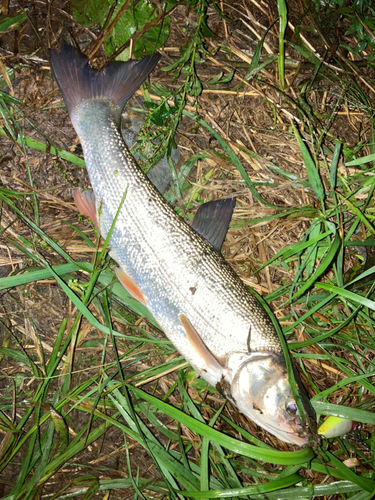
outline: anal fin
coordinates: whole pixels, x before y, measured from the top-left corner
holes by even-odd
[[[146,300],[142,292],[133,280],[126,274],[122,268],[116,267],[115,270],[116,275],[119,281],[122,285],[128,292],[131,295],[137,300],[147,307]]]
[[[79,188],[73,189],[73,197],[76,205],[81,214],[87,216],[92,220],[95,225],[97,229],[99,229],[99,225],[97,217],[96,209],[95,196],[93,192],[88,190],[83,191]]]
[[[194,350],[203,363],[208,368],[212,371],[216,371],[220,374],[223,370],[223,368],[206,346],[202,340],[194,327],[186,316],[180,313],[179,318],[181,323],[185,330],[188,339],[191,346]]]

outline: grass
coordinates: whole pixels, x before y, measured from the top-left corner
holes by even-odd
[[[320,422],[325,415],[341,416],[363,424],[353,436],[323,441],[318,449],[293,450],[256,430],[190,369],[161,332],[146,309],[128,295],[115,278],[107,250],[87,224],[68,220],[55,234],[49,227],[44,201],[52,187],[41,187],[34,160],[37,151],[57,161],[85,165],[64,133],[59,145],[31,119],[24,101],[0,92],[1,138],[19,153],[27,182],[19,184],[4,172],[0,190],[2,249],[18,262],[11,274],[0,279],[4,308],[2,324],[0,429],[3,438],[0,447],[2,498],[92,498],[99,494],[121,498],[241,498],[296,499],[319,498],[370,500],[375,490],[374,352],[375,302],[372,278],[375,268],[371,251],[374,241],[374,139],[372,42],[363,26],[373,29],[375,18],[370,6],[364,3],[362,11],[344,10],[335,2],[302,13],[297,25],[285,2],[278,2],[279,24],[273,19],[266,34],[256,23],[250,24],[257,35],[251,63],[239,42],[235,52],[228,31],[234,11],[223,14],[216,5],[198,0],[179,31],[171,4],[170,39],[186,38],[177,55],[164,66],[166,75],[143,92],[149,112],[141,134],[155,141],[155,160],[171,150],[178,137],[187,156],[177,172],[170,160],[174,183],[165,196],[187,218],[203,200],[237,191],[238,205],[224,254],[247,284],[251,284],[274,309]],[[324,59],[321,48],[331,49],[333,33],[323,24],[338,14],[357,28],[341,35],[339,43],[351,56],[343,57],[341,51]],[[253,117],[266,116],[263,123],[248,119],[241,95],[254,90],[260,98]],[[51,333],[31,309],[48,289],[49,296],[43,303],[51,322]],[[18,12],[13,25],[10,14],[0,24],[11,33],[29,20]],[[213,18],[220,26],[223,36],[216,41],[210,29]],[[250,4],[244,3],[243,26],[252,22]],[[79,258],[69,250],[70,239],[80,243]],[[256,236],[255,257],[251,257],[250,243]],[[289,64],[297,52],[304,63]],[[287,22],[295,27],[293,37],[286,31]],[[205,146],[196,144],[198,127]],[[313,31],[320,36],[320,43],[308,35]],[[56,301],[56,322],[50,303]],[[154,30],[148,40],[158,44]],[[209,95],[216,90],[219,104]],[[210,75],[203,73],[210,60]],[[309,70],[299,79],[304,64]],[[360,113],[360,128],[354,118]],[[272,46],[275,52],[263,55]]]

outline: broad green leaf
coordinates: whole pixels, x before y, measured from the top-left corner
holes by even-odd
[[[22,13],[13,17],[7,17],[1,20],[0,23],[0,33],[3,33],[8,32],[14,30],[20,29],[22,24],[27,18],[26,14],[23,11]]]
[[[136,37],[136,42],[134,48],[134,54],[136,58],[140,58],[147,54],[153,53],[166,42],[169,32],[170,19],[166,16],[157,26],[151,26],[147,31],[147,25],[152,23],[159,15],[158,11],[154,4],[145,0],[141,0],[137,2],[130,3],[111,30],[104,39],[104,45],[107,55],[110,56],[142,30],[146,30],[140,38]],[[121,0],[115,4],[112,0],[72,0],[73,16],[81,24],[90,27],[98,24],[103,28],[109,12],[113,5],[115,6],[110,19],[106,26],[107,29],[114,20],[116,16],[125,4],[125,0]],[[118,56],[118,60],[128,60],[130,51],[126,50]],[[164,7],[167,9],[172,6],[169,4]]]
[[[109,4],[108,0],[71,0],[71,4],[73,16],[78,22],[84,26],[90,27],[96,24],[102,24],[106,18],[109,11]]]

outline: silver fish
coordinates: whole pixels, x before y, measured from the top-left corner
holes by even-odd
[[[119,266],[116,271],[120,281],[130,293],[147,307],[174,346],[205,380],[215,387],[253,421],[285,442],[303,446],[312,441],[313,410],[307,399],[303,398],[308,424],[303,423],[292,395],[287,375],[285,361],[278,336],[267,313],[221,256],[220,250],[234,205],[234,199],[204,204],[194,220],[192,227],[176,214],[138,167],[125,145],[119,130],[121,113],[125,103],[143,82],[159,60],[159,55],[147,56],[140,61],[131,60],[125,63],[112,62],[100,73],[91,68],[86,57],[71,46],[64,43],[60,49],[50,51],[51,67],[82,145],[94,195],[88,191],[75,193],[76,203],[83,213],[95,219],[103,239],[107,237],[116,219],[110,239],[111,255]]]

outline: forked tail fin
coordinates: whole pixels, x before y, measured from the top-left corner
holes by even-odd
[[[49,49],[51,70],[63,96],[67,108],[71,118],[78,104],[84,100],[94,100],[98,99],[109,101],[118,109],[118,119],[126,102],[140,86],[155,67],[160,58],[158,53],[145,57],[141,60],[130,60],[126,62],[112,62],[100,72],[92,68],[88,63],[88,58],[78,50],[63,41],[60,49]]]

